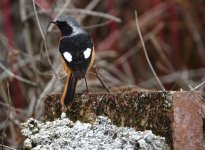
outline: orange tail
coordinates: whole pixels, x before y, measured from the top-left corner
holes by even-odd
[[[72,103],[74,98],[76,85],[78,80],[73,74],[74,73],[71,73],[68,78],[66,82],[66,84],[64,88],[64,91],[62,96],[61,101],[62,106],[66,106],[71,104]]]

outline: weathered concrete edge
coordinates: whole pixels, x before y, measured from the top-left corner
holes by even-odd
[[[109,117],[115,125],[120,126],[134,127],[137,131],[152,130],[154,134],[162,136],[166,138],[167,143],[171,145],[172,141],[172,133],[173,111],[173,98],[169,91],[140,91],[135,91],[114,92],[110,93],[90,93],[76,94],[76,96],[72,106],[66,111],[67,116],[74,121],[79,120],[83,122],[91,123],[95,120],[96,116],[102,116],[104,115]],[[50,95],[45,98],[45,120],[53,120],[59,117],[61,113],[61,108],[59,101],[61,94],[53,94],[55,95]]]
[[[172,92],[173,97],[174,121],[172,125],[173,133],[172,132],[173,145],[173,149],[176,150],[180,150],[184,149],[189,150],[198,150],[202,149],[203,132],[202,111],[202,98],[201,98],[199,93],[197,92]]]
[[[172,123],[172,140],[173,148],[178,150],[179,149],[202,149],[202,135],[203,131],[202,124],[202,117],[201,110],[202,98],[200,97],[200,93],[196,92],[184,91],[186,92],[170,92],[173,98],[173,114],[174,120]],[[52,107],[48,107],[48,109],[53,109],[59,110],[53,112],[59,112],[60,108],[60,105],[56,101],[54,102],[58,105],[53,104],[56,106],[54,108]],[[93,93],[91,94],[98,95],[103,95],[107,93]],[[57,93],[55,101],[56,100],[58,100],[60,97],[59,93],[58,95]],[[148,91],[151,92],[151,93],[156,91]],[[161,91],[157,91],[155,92],[159,92]]]

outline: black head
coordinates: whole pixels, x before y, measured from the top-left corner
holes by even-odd
[[[59,30],[60,29],[62,37],[63,36],[68,36],[74,33],[79,32],[85,32],[81,27],[80,25],[73,17],[69,16],[63,16],[59,17],[56,21],[51,21],[51,23],[53,23],[58,26]]]

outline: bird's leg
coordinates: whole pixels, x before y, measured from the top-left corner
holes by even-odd
[[[98,79],[102,85],[108,93],[111,93],[108,87],[105,83],[100,76],[98,72],[97,66],[93,67],[95,68],[96,73],[90,72],[90,74],[95,75]]]
[[[85,75],[85,81],[86,85],[87,93],[89,93],[89,87],[88,89],[87,79]]]

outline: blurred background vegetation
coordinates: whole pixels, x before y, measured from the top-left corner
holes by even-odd
[[[135,19],[134,11],[138,11],[139,24],[149,58],[153,67],[166,90],[191,90],[205,80],[205,1],[201,0],[146,0],[148,1],[136,0],[55,0],[2,0],[0,3],[0,104],[1,109],[0,120],[1,142],[14,148],[20,147],[22,139],[19,133],[19,123],[30,117],[41,118],[43,111],[43,103],[42,98],[49,94],[62,92],[66,75],[62,66],[58,49],[60,34],[57,28],[49,23],[50,20],[54,20],[61,15],[70,15],[76,18],[81,24],[91,35],[95,44],[96,58],[95,60],[99,70],[100,75],[109,87],[130,86],[137,86],[141,88],[155,90],[161,90],[146,60],[138,34]],[[100,82],[95,77],[88,75],[90,77],[88,81],[91,92],[101,88]],[[86,90],[84,80],[78,83],[77,92]],[[203,85],[197,89],[203,92]]]

